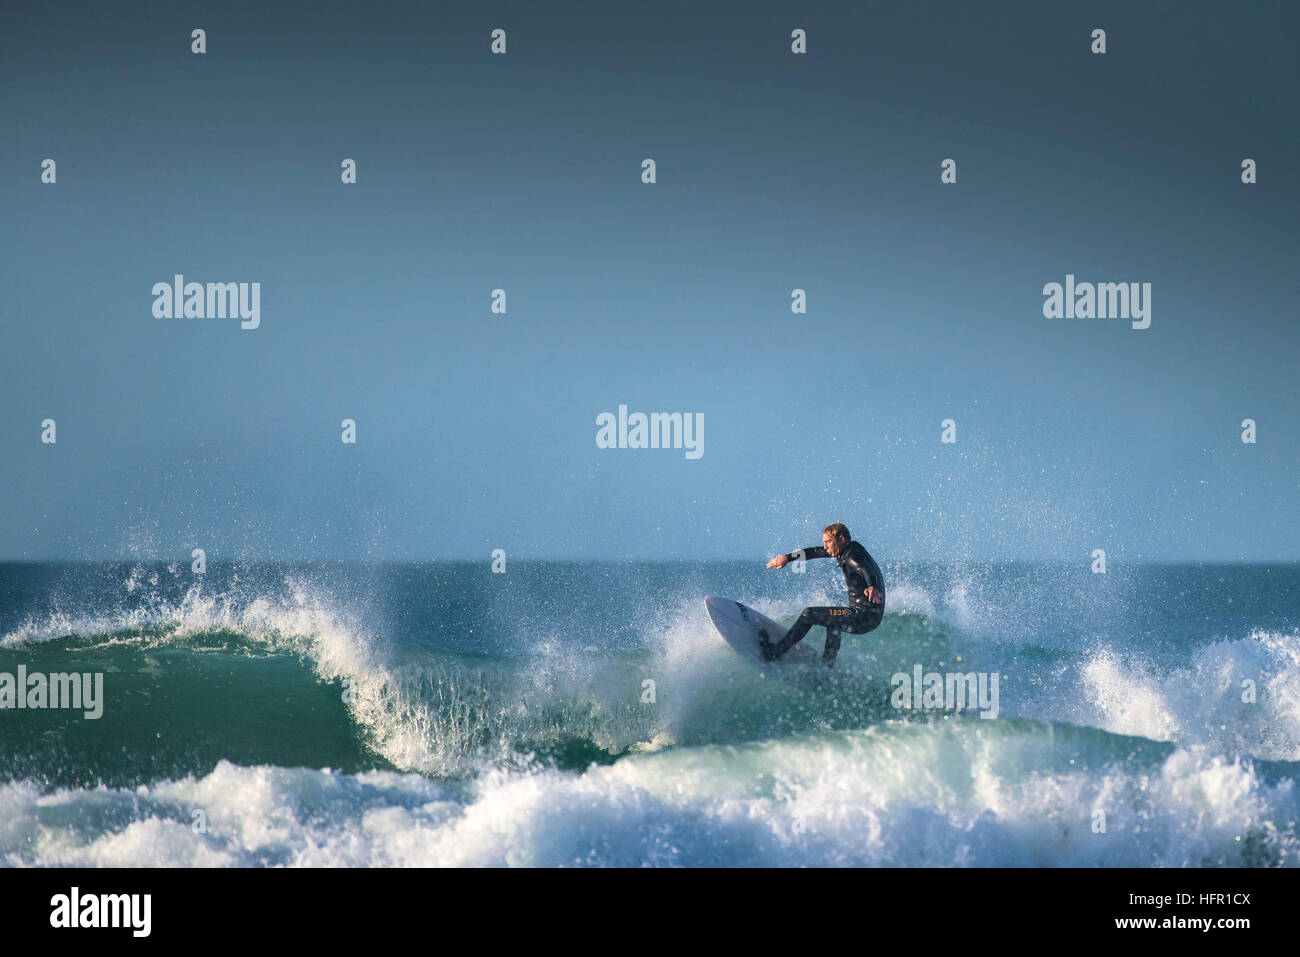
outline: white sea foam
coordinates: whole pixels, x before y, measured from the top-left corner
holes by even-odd
[[[1086,701],[1097,718],[1094,723],[1108,730],[1165,741],[1205,744],[1229,753],[1243,753],[1274,760],[1300,761],[1300,637],[1293,633],[1272,633],[1256,630],[1244,639],[1219,641],[1196,650],[1187,666],[1158,672],[1148,664],[1134,663],[1109,650],[1095,652],[1081,668]]]
[[[159,865],[303,866],[860,865],[1085,865],[1170,866],[1298,864],[1294,782],[1266,783],[1249,763],[1194,749],[1148,744],[1142,753],[1103,732],[1030,721],[953,722],[930,725],[883,725],[864,731],[797,737],[730,748],[711,746],[632,756],[579,774],[546,770],[529,773],[488,772],[472,783],[442,784],[418,775],[375,771],[352,776],[326,771],[221,764],[203,778],[162,782],[132,790],[63,790],[49,795],[27,782],[0,786],[0,859],[10,865],[88,866]],[[192,826],[199,808],[207,818],[204,831]]]

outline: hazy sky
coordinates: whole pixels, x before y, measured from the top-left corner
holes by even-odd
[[[1293,559],[1300,556],[1300,425],[1297,414],[1300,20],[1295,3],[996,4],[592,3],[398,4],[203,4],[15,4],[0,31],[0,229],[4,267],[0,291],[0,558],[227,557],[486,558],[494,547],[522,557],[750,558],[818,541],[821,525],[843,520],[879,559],[1017,557],[1087,561],[1093,547],[1122,559]],[[1151,282],[1151,328],[1136,331],[1123,319],[1044,319],[1042,287],[1069,274],[1084,282]],[[155,318],[151,288],[179,273],[194,282],[261,282],[261,321]],[[629,409],[703,414],[704,452],[596,448],[596,415]],[[807,30],[808,54],[790,53],[792,29]],[[207,54],[189,53],[193,28],[207,30]],[[808,314],[791,314],[792,289],[807,290]],[[1257,420],[1258,444],[1240,442],[1242,419]],[[357,160],[358,184],[339,182],[344,158]],[[507,55],[488,50],[495,27],[507,30]],[[1107,30],[1107,54],[1089,52],[1094,27]],[[943,159],[957,160],[957,184],[939,183]],[[508,315],[490,313],[494,288],[507,291]],[[1256,160],[1259,183],[1242,185],[1240,163]],[[357,421],[356,445],[340,442],[342,419]],[[45,158],[57,161],[57,185],[39,181]],[[640,182],[645,157],[657,161],[657,183]],[[57,444],[40,442],[45,418],[57,421]],[[939,441],[947,418],[956,420],[956,444]]]

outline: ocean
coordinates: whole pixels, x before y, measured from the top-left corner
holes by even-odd
[[[213,563],[199,576],[186,563],[0,563],[0,674],[102,674],[101,716],[70,708],[0,708],[0,862],[10,866],[1295,866],[1300,860],[1300,565],[1134,565],[1094,575],[1085,563],[885,564],[888,612],[876,632],[846,636],[835,668],[743,661],[712,630],[703,597],[728,595],[788,625],[804,605],[843,603],[843,586],[833,562],[809,563],[805,574],[764,570],[762,562],[512,562],[498,575],[486,563]],[[997,675],[997,716],[973,709],[896,707],[896,675],[928,672]]]

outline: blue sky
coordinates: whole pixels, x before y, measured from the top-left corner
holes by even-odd
[[[181,3],[19,9],[0,41],[0,199],[6,280],[1,284],[0,558],[213,557],[485,558],[497,546],[518,558],[749,558],[815,542],[824,523],[843,520],[880,558],[1048,558],[1085,561],[1093,547],[1126,559],[1296,559],[1300,432],[1294,412],[1297,357],[1297,12],[1292,5],[1129,4],[863,7],[780,4],[538,5],[388,5],[358,13],[332,3],[282,10]],[[220,320],[155,319],[150,288],[180,272],[189,280],[262,282],[260,329]],[[1152,283],[1152,324],[1042,317],[1042,286],[1077,279]],[[596,448],[596,415],[629,409],[703,414],[706,452]],[[505,57],[487,52],[492,28],[509,31]],[[789,53],[792,28],[808,30],[809,53]],[[194,26],[208,30],[208,53],[188,53]],[[790,314],[793,288],[808,290],[808,315]],[[358,161],[358,184],[339,184],[342,159]],[[1088,52],[1093,27],[1107,29],[1108,53]],[[1259,183],[1239,182],[1242,158],[1258,161]],[[958,183],[939,184],[941,160],[957,160]],[[507,290],[508,315],[489,312],[492,289]],[[38,180],[45,157],[58,161],[57,186]],[[341,419],[357,421],[357,444],[339,442]],[[57,420],[57,444],[40,443],[42,419]],[[639,181],[643,158],[656,159],[658,183]],[[1239,441],[1245,417],[1258,421],[1258,443]],[[940,443],[941,421],[957,421],[957,443]]]

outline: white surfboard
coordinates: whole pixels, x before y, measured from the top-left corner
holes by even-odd
[[[759,648],[759,630],[765,630],[768,637],[775,645],[785,634],[788,629],[753,609],[733,600],[719,597],[705,597],[706,609],[713,624],[724,640],[743,657],[764,664]],[[820,648],[809,647],[810,635],[792,648],[773,664],[790,662],[807,663],[820,660]]]

